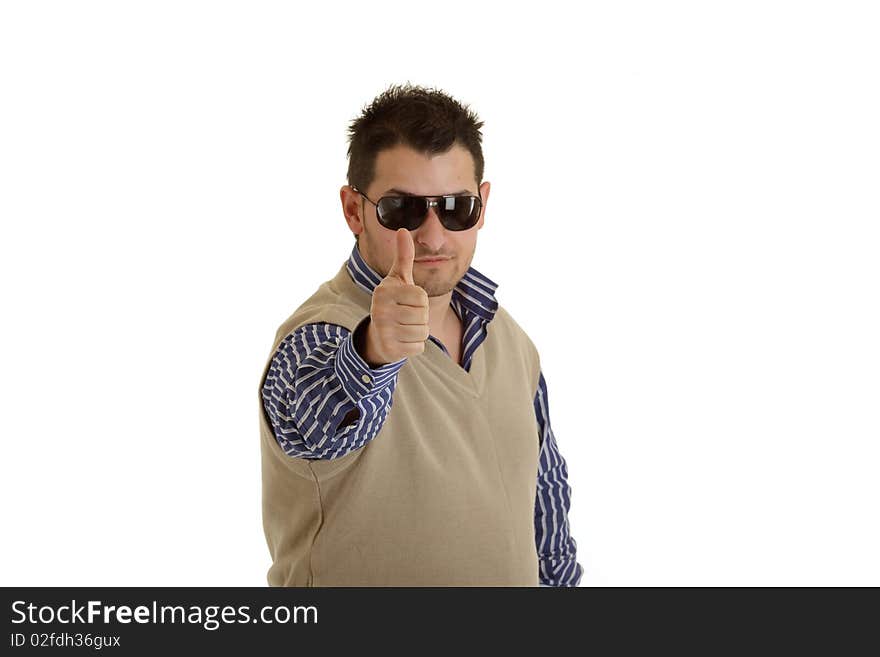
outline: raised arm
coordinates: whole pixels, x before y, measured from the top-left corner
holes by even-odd
[[[331,459],[340,457],[363,446],[377,435],[391,407],[398,372],[405,363],[406,358],[371,369],[359,352],[365,320],[353,332],[341,326],[322,322],[303,325],[283,340],[273,356],[262,389],[263,404],[279,445],[289,456],[313,459]]]

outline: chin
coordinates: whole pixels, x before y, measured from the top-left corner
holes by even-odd
[[[432,283],[422,282],[416,281],[416,283],[425,290],[429,297],[439,297],[450,293],[456,284],[447,282],[441,283],[434,282]]]

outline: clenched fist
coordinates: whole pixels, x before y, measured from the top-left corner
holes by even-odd
[[[403,227],[396,232],[396,251],[392,266],[386,277],[375,288],[372,295],[370,320],[367,324],[364,340],[364,360],[373,368],[410,356],[422,353],[429,335],[429,305],[427,292],[413,282],[414,246],[410,232]]]

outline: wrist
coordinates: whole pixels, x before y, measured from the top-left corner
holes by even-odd
[[[367,317],[356,329],[354,335],[354,346],[357,353],[372,370],[385,364],[375,353],[371,348],[370,334],[371,318]]]

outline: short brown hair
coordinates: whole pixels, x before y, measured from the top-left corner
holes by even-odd
[[[401,85],[392,85],[374,99],[350,125],[348,154],[349,162],[347,176],[349,185],[365,192],[375,177],[375,163],[379,151],[402,144],[430,156],[448,151],[456,142],[467,149],[473,156],[477,186],[482,182],[484,163],[481,146],[482,136],[480,128],[485,124],[467,107],[437,88],[428,89],[408,83]]]

